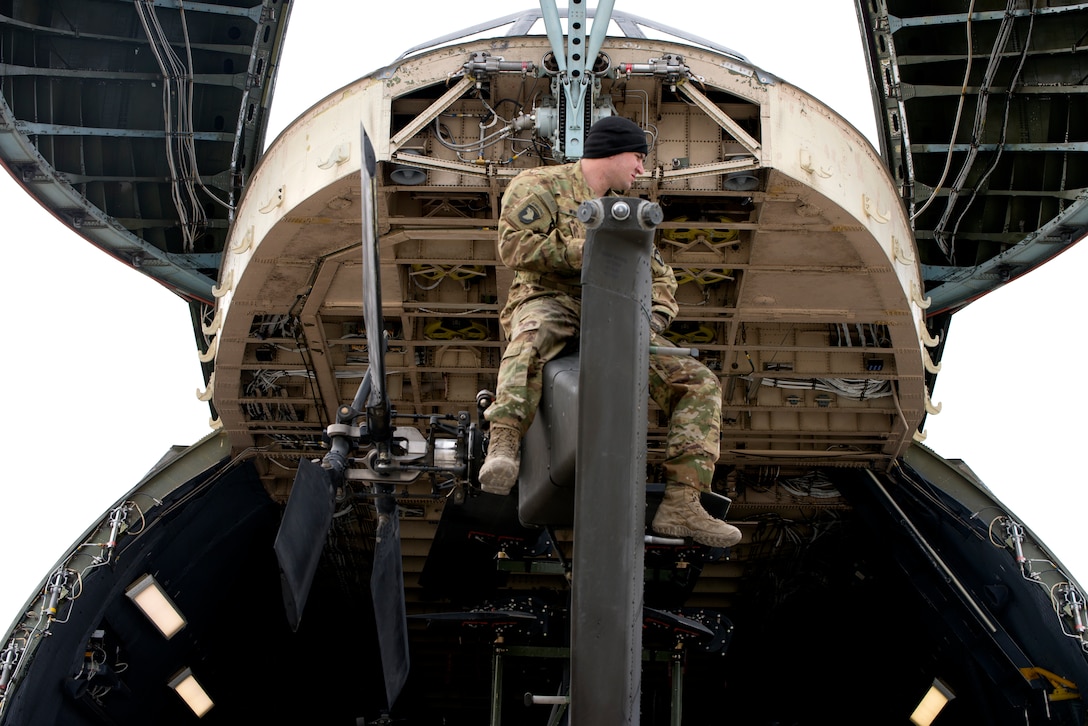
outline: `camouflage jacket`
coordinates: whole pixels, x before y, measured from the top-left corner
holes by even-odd
[[[596,197],[586,181],[579,161],[571,164],[527,169],[513,179],[504,193],[498,229],[498,252],[503,263],[515,272],[504,314],[506,318],[519,303],[531,298],[560,293],[579,299],[585,228],[577,217],[577,210],[582,202]],[[673,271],[654,246],[651,262],[652,284],[652,311],[664,316],[667,325],[675,316],[679,308],[674,297],[677,284]]]

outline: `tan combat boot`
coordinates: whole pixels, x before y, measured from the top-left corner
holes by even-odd
[[[652,521],[652,529],[659,534],[674,537],[691,537],[697,542],[712,547],[729,547],[738,543],[742,536],[738,528],[710,515],[700,504],[700,491],[691,485],[670,483],[666,486],[664,497]]]
[[[521,436],[518,430],[510,426],[491,424],[488,453],[479,475],[481,487],[484,492],[501,495],[507,495],[516,483],[520,464],[519,451]]]

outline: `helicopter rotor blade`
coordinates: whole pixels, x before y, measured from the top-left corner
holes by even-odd
[[[392,707],[406,682],[410,665],[400,539],[399,519],[396,502],[391,496],[377,498],[376,503],[379,515],[374,554],[373,571],[370,583],[388,705]]]
[[[363,152],[361,171],[362,261],[362,282],[363,316],[368,349],[368,368],[371,374],[371,389],[366,404],[369,417],[377,420],[369,420],[371,437],[381,441],[391,435],[385,372],[384,323],[381,306],[382,300],[380,278],[380,249],[378,244],[375,179],[376,169],[376,156],[371,142],[365,128],[361,125],[361,141]]]
[[[391,484],[375,483],[376,509],[378,514],[371,589],[388,705],[393,706],[408,677],[409,657],[398,508]],[[368,345],[368,370],[371,380],[370,394],[366,402],[367,419],[370,437],[377,450],[379,464],[388,455],[392,440],[391,411],[385,379],[385,332],[381,306],[380,267],[375,190],[376,156],[365,127],[360,124],[363,159],[361,166],[362,208],[362,265],[364,320]]]
[[[299,466],[284,515],[274,545],[281,575],[285,608],[292,631],[297,631],[332,520],[334,506],[335,488],[331,471],[307,459],[299,461]]]

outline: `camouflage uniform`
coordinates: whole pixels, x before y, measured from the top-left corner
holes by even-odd
[[[499,369],[496,399],[484,414],[492,424],[509,426],[524,434],[534,418],[541,397],[543,364],[559,355],[579,331],[581,307],[580,283],[585,229],[575,213],[582,202],[596,197],[582,174],[581,161],[571,164],[526,170],[513,179],[503,196],[498,239],[499,257],[516,272],[500,320],[509,342]],[[691,357],[650,355],[649,395],[670,417],[665,466],[667,481],[688,484],[708,490],[720,449],[721,386],[716,376],[697,360]],[[652,259],[652,313],[667,325],[679,311],[674,296],[677,285],[673,272],[654,247]],[[656,333],[651,340],[654,345],[669,346],[669,342]]]

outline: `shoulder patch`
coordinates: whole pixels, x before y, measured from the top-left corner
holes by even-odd
[[[540,211],[534,204],[531,203],[526,205],[517,213],[517,217],[520,222],[525,225],[530,225],[541,218],[542,215]]]

